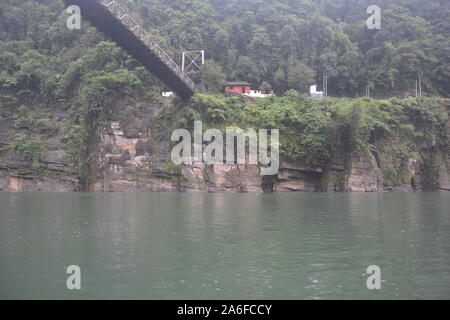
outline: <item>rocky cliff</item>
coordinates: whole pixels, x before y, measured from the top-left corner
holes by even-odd
[[[72,160],[63,150],[61,139],[61,130],[52,130],[44,126],[39,130],[27,130],[27,134],[20,138],[22,126],[27,125],[18,121],[22,115],[10,110],[0,109],[0,191],[44,191],[51,192],[80,191],[80,186],[73,165]],[[46,146],[45,150],[39,158],[39,166],[33,166],[33,159],[30,159],[27,152],[18,152],[15,147],[19,142],[23,144],[29,143],[31,141],[43,141]],[[46,113],[46,123],[56,127],[67,120],[69,115],[63,108],[56,108],[52,111]]]
[[[171,131],[164,132],[165,128],[156,130],[157,115],[164,109],[164,104],[157,105],[144,102],[128,103],[120,99],[111,105],[111,117],[101,129],[100,136],[95,155],[90,162],[90,176],[86,191],[109,192],[248,192],[254,193],[271,192],[345,192],[412,191],[421,189],[419,159],[412,158],[395,160],[398,166],[402,166],[409,177],[407,183],[390,186],[385,186],[382,170],[377,163],[376,157],[370,156],[361,157],[350,155],[335,156],[330,163],[313,166],[287,159],[282,159],[278,175],[270,177],[262,177],[256,165],[211,165],[177,166],[171,163],[170,158],[171,145],[169,141]],[[69,113],[62,105],[43,112],[40,116],[51,129],[31,130],[28,126],[26,139],[18,140],[17,134],[24,131],[20,120],[23,115],[3,110],[0,119],[0,191],[81,191],[81,185],[78,177],[76,164],[65,151],[61,137],[65,133],[64,124],[69,120]],[[450,191],[450,161],[445,157],[439,167],[439,185],[437,189]],[[43,141],[46,147],[37,160],[18,146],[31,141]]]

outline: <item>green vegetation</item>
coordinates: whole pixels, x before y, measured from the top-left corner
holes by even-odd
[[[62,129],[62,138],[66,151],[72,158],[83,187],[89,183],[91,162],[95,157],[101,127],[109,117],[111,111],[108,105],[114,98],[125,97],[129,102],[136,98],[159,101],[162,84],[112,42],[101,41],[105,38],[87,24],[83,24],[83,30],[77,32],[66,28],[67,15],[62,1],[31,1],[21,2],[6,0],[0,4],[0,59],[0,110],[11,116],[16,130],[23,136],[32,136],[38,139],[55,135]],[[70,112],[71,118],[60,126],[48,117],[54,107],[61,105]],[[19,144],[16,149],[30,156],[30,146]],[[33,156],[35,165],[37,157]]]
[[[178,59],[183,49],[205,49],[207,56],[215,62],[228,80],[244,80],[252,83],[256,89],[265,81],[271,84],[278,94],[292,89],[305,93],[306,85],[321,82],[323,72],[329,75],[329,95],[351,97],[364,95],[366,84],[371,83],[373,94],[379,97],[388,97],[414,91],[417,77],[422,74],[424,90],[428,93],[449,96],[450,58],[450,2],[435,0],[379,0],[375,2],[368,0],[279,0],[275,1],[257,0],[240,1],[236,0],[190,0],[186,1],[168,0],[127,0],[126,5],[135,14],[135,18],[153,34],[170,54]],[[366,21],[369,16],[366,12],[368,5],[377,4],[382,10],[382,30],[367,30]],[[217,74],[217,68],[211,72]]]
[[[382,98],[413,93],[418,75],[422,75],[424,92],[429,96],[449,97],[450,61],[450,2],[435,0],[379,0],[377,4],[382,8],[382,30],[368,30],[365,23],[368,16],[365,11],[372,1],[334,0],[227,1],[217,0],[122,0],[137,21],[155,37],[164,49],[177,61],[183,49],[205,49],[208,60],[194,77],[202,94],[197,94],[189,103],[178,101],[160,113],[155,132],[167,138],[169,128],[192,128],[194,120],[203,120],[207,126],[222,128],[232,126],[280,129],[282,157],[303,160],[306,164],[326,164],[335,155],[368,154],[382,170],[387,185],[406,183],[410,179],[408,158],[418,159],[424,185],[431,189],[435,188],[439,164],[449,153],[447,118],[442,102],[439,98],[377,100],[338,98],[321,101],[313,100],[303,94],[311,84],[320,83],[324,72],[329,77],[328,94],[338,97],[357,97],[362,95],[368,82],[374,96]],[[111,119],[113,100],[134,101],[145,100],[160,104],[164,85],[122,50],[84,21],[82,30],[67,30],[66,25],[67,16],[62,0],[3,0],[0,4],[0,112],[10,118],[20,137],[14,140],[14,148],[37,166],[45,146],[44,138],[60,134],[65,150],[72,159],[82,185],[88,185],[102,128]],[[216,94],[226,80],[251,81],[253,88],[274,89],[280,96],[252,101],[242,97],[225,97]],[[70,119],[57,123],[49,116],[56,107],[70,112]]]
[[[24,136],[17,135],[14,140],[12,145],[13,149],[21,154],[28,160],[32,161],[32,165],[34,169],[38,169],[40,166],[39,160],[42,156],[46,148],[46,144],[39,140],[29,140],[23,137]]]
[[[275,128],[280,130],[280,151],[283,158],[300,161],[308,165],[326,165],[333,157],[364,156],[374,159],[382,170],[386,185],[408,184],[412,180],[407,171],[409,159],[417,159],[423,168],[436,167],[434,161],[448,157],[448,145],[447,117],[442,100],[436,98],[399,100],[395,99],[383,100],[370,100],[363,98],[354,100],[342,99],[315,100],[292,90],[282,97],[273,97],[266,99],[247,99],[243,97],[224,97],[220,95],[196,94],[187,105],[180,102],[166,109],[159,115],[161,127],[172,128],[192,128],[195,119],[204,121],[204,126],[225,129],[229,126],[238,126],[242,128]],[[436,175],[435,169],[427,179],[432,181]],[[424,154],[425,158],[420,158],[418,154]],[[440,155],[434,155],[438,150]]]
[[[89,184],[91,161],[96,158],[100,131],[105,125],[113,110],[109,105],[116,97],[127,97],[128,101],[143,99],[155,100],[155,96],[160,94],[151,89],[144,92],[144,87],[152,88],[152,81],[146,71],[133,60],[129,58],[111,42],[100,42],[96,47],[91,49],[71,66],[62,77],[58,95],[70,98],[70,105],[71,119],[66,126],[66,132],[63,137],[66,152],[71,155],[79,166],[80,180],[83,186]]]
[[[19,130],[24,130],[32,134],[44,134],[47,136],[52,136],[57,132],[58,128],[52,121],[47,110],[43,109],[37,109],[29,108],[23,105],[22,105],[13,116],[14,123],[14,127]]]
[[[450,70],[450,2],[437,0],[379,0],[376,4],[382,8],[382,30],[370,30],[366,27],[367,7],[373,3],[368,0],[300,0],[296,1],[286,0],[273,1],[257,0],[240,1],[196,0],[177,1],[173,0],[123,0],[122,2],[142,26],[149,31],[175,60],[179,61],[181,50],[204,48],[209,59],[196,78],[200,89],[215,92],[225,80],[247,80],[257,89],[265,82],[281,94],[292,88],[303,93],[311,83],[320,83],[324,72],[329,76],[329,91],[330,95],[352,97],[364,95],[366,84],[371,84],[373,94],[382,97],[414,92],[417,76],[422,75],[424,92],[448,97]],[[80,68],[80,64],[94,66],[97,62],[108,69],[118,86],[123,81],[150,91],[161,92],[164,88],[158,81],[150,80],[152,86],[146,86],[124,70],[132,72],[137,66],[131,61],[123,60],[119,66],[113,65],[114,55],[92,56],[89,50],[106,38],[85,22],[81,30],[68,30],[65,25],[67,17],[62,0],[38,0],[25,1],[3,0],[0,5],[0,83],[2,101],[7,104],[14,104],[30,97],[43,103],[60,98],[65,89],[76,89],[79,79],[91,74],[91,86],[96,86],[101,99],[104,94],[98,86],[106,84],[100,73],[95,80],[90,68]],[[144,75],[143,70],[134,71]]]

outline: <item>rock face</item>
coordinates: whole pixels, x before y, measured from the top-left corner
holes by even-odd
[[[366,158],[357,158],[353,157],[351,160],[350,171],[346,185],[345,191],[356,192],[373,192],[382,190],[382,180],[381,169],[376,166],[373,162]]]
[[[0,158],[0,191],[34,191],[57,192],[79,191],[80,188],[79,183],[72,165],[72,160],[62,150],[62,143],[60,139],[61,131],[57,130],[54,136],[49,137],[44,133],[34,133],[27,137],[26,136],[24,141],[34,139],[44,141],[47,147],[44,153],[40,159],[38,167],[33,167],[32,163],[12,147],[14,138],[18,131],[17,127],[11,119],[12,115],[4,110],[0,114]],[[60,108],[56,108],[49,116],[51,120],[55,123],[63,122],[68,115],[65,111]]]
[[[99,146],[99,154],[93,170],[93,181],[89,188],[90,191],[105,192],[167,192],[179,190],[179,175],[168,163],[166,167],[169,148],[168,141],[157,143],[151,129],[155,115],[160,111],[160,107],[151,106],[144,103],[138,103],[133,106],[134,111],[131,115],[126,112],[132,107],[123,102],[119,102],[114,107],[113,118],[108,127],[103,128]]]
[[[171,144],[170,140],[171,133],[165,128],[157,129],[158,114],[165,105],[153,105],[143,102],[129,104],[125,101],[118,101],[111,105],[112,116],[108,124],[102,129],[96,155],[91,165],[90,180],[86,191],[109,192],[246,192],[251,193],[274,192],[365,192],[388,191],[413,191],[421,186],[415,186],[411,183],[383,189],[383,176],[375,158],[336,156],[331,162],[313,166],[296,161],[281,158],[279,173],[275,176],[262,178],[258,165],[237,165],[217,164],[213,165],[197,164],[190,166],[177,166],[170,161]],[[27,159],[13,148],[14,136],[18,130],[11,120],[12,114],[0,113],[0,191],[50,191],[54,192],[81,191],[74,162],[63,150],[62,140],[64,123],[70,116],[61,106],[48,116],[59,128],[50,137],[43,133],[34,133],[28,138],[44,141],[47,146],[44,154],[40,157],[38,169]],[[440,189],[450,191],[450,162],[447,158],[440,167],[439,178]],[[400,159],[395,165],[401,165],[405,167],[409,176],[414,177],[418,171],[416,159]]]
[[[170,160],[170,144],[168,140],[157,141],[152,130],[153,120],[160,109],[142,105],[139,117],[127,118],[126,124],[121,118],[111,122],[109,127],[104,128],[101,138],[100,151],[94,181],[91,186],[90,191],[121,192],[156,192],[160,191],[199,192],[239,192],[260,193],[265,192],[369,192],[386,191],[409,192],[414,191],[413,185],[407,184],[383,189],[383,179],[381,170],[377,165],[375,159],[365,157],[337,158],[327,165],[308,166],[297,161],[281,160],[279,173],[270,179],[269,183],[265,183],[257,165],[237,165],[217,164],[213,165],[197,164],[190,166],[176,166]],[[441,177],[441,190],[449,190],[450,182],[447,167],[443,167]],[[415,176],[417,171],[415,159],[407,159],[407,169],[411,176]],[[164,136],[169,137],[170,133],[165,131]]]
[[[441,165],[440,167],[439,176],[439,189],[443,191],[450,191],[450,159],[445,159]],[[450,115],[450,101],[447,100],[447,104],[446,106],[447,110],[447,114]],[[450,116],[447,123],[447,126],[449,133],[450,131]]]
[[[262,181],[257,165],[224,165],[220,164],[212,165],[198,164],[191,166],[176,166],[170,162],[170,151],[168,142],[155,143],[152,139],[150,128],[142,127],[142,131],[138,132],[139,138],[131,138],[129,131],[121,125],[120,121],[112,121],[110,127],[104,129],[101,138],[100,154],[96,168],[95,180],[89,189],[93,191],[120,192],[136,191],[147,192],[171,191],[192,192],[247,192],[262,193]],[[146,122],[150,126],[152,122]]]
[[[170,143],[166,137],[170,138],[171,132],[164,132],[160,134],[166,139],[158,139],[154,136],[159,133],[154,131],[155,119],[162,107],[152,107],[141,102],[134,106],[135,112],[133,116],[123,117],[129,107],[124,103],[119,103],[115,108],[115,117],[108,127],[104,128],[101,135],[98,160],[95,164],[93,183],[89,186],[89,191],[118,192],[213,192],[248,192],[259,193],[263,192],[262,181],[258,167],[254,165],[224,165],[220,164],[212,165],[198,164],[191,166],[175,166],[170,159]]]
[[[346,167],[344,159],[334,159],[327,171],[322,167],[313,167],[287,161],[282,161],[275,185],[274,190],[277,192],[335,192],[371,192],[382,191],[382,185],[381,170],[366,158],[360,158],[352,157]]]
[[[116,192],[139,191],[143,192],[162,191],[205,192],[244,192],[259,193],[263,192],[263,180],[259,168],[255,165],[237,165],[217,164],[213,165],[197,164],[190,166],[176,166],[170,163],[170,150],[168,142],[156,144],[152,139],[150,128],[145,128],[136,135],[140,138],[131,137],[130,133],[121,125],[120,121],[112,121],[109,128],[104,128],[101,139],[101,145],[95,178],[90,190],[95,191]],[[344,163],[333,163],[329,173],[330,179],[324,188],[323,184],[324,170],[321,166],[308,166],[287,160],[281,161],[279,172],[273,182],[271,189],[275,192],[307,192],[328,191],[373,192],[382,190],[381,170],[366,158],[352,158],[349,171],[345,169]]]
[[[280,162],[280,169],[277,175],[276,183],[275,181],[274,186],[274,192],[298,192],[319,191],[320,187],[320,179],[323,173],[323,169],[319,167],[310,167],[297,163],[285,160]]]
[[[441,164],[439,175],[439,189],[443,191],[450,191],[450,161],[448,160]]]

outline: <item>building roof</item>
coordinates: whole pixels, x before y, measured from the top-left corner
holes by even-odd
[[[224,85],[227,86],[251,86],[251,84],[247,82],[242,81],[239,81],[235,82],[228,82]]]

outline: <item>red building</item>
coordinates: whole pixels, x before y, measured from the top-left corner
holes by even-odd
[[[239,94],[250,94],[251,88],[251,84],[247,82],[229,82],[225,84],[225,87],[224,92],[227,93],[227,92]]]

